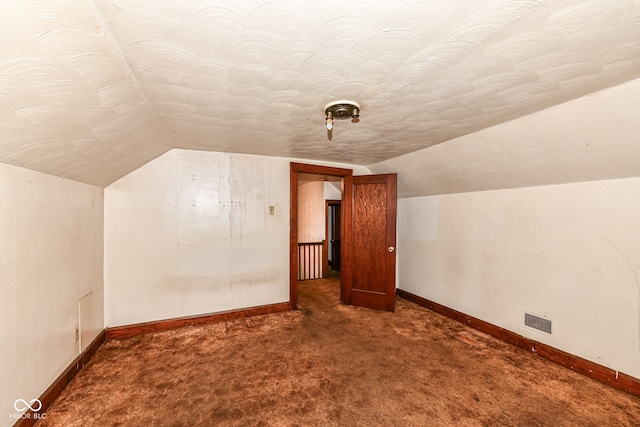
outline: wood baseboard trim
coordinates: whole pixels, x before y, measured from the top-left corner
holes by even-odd
[[[71,363],[47,389],[39,398],[42,405],[39,411],[27,410],[15,423],[12,427],[31,427],[42,417],[46,417],[46,411],[78,373],[89,361],[103,343],[109,339],[119,339],[142,334],[168,330],[198,324],[210,323],[281,312],[290,310],[290,304],[288,302],[245,309],[234,310],[202,316],[196,316],[111,328],[102,331],[83,352],[74,359]]]
[[[40,409],[37,413],[29,409],[16,422],[13,427],[28,427],[32,426],[38,421],[38,417],[45,418],[47,410],[77,374],[90,360],[96,352],[105,341],[105,330],[102,330],[98,335],[84,351],[74,359],[71,363],[47,389],[39,398],[42,405]]]
[[[163,320],[123,326],[114,327],[106,329],[106,340],[118,339],[122,339],[143,334],[158,332],[176,329],[189,326],[232,320],[287,311],[291,310],[289,302],[281,303],[242,309],[231,310],[212,314],[192,316]]]
[[[436,312],[510,344],[542,357],[548,360],[587,376],[600,382],[624,391],[632,395],[640,397],[640,379],[631,376],[614,370],[531,339],[447,307],[398,288],[395,293],[400,297]]]

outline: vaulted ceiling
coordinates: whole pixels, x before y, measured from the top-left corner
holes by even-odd
[[[0,0],[0,162],[11,164],[104,187],[171,148],[180,148],[269,155],[370,165],[430,147],[640,77],[640,1],[634,0],[326,0]],[[324,124],[324,105],[338,99],[353,99],[361,104],[361,122],[337,121],[330,139]]]

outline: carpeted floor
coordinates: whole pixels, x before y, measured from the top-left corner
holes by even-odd
[[[398,299],[396,314],[342,305],[338,302],[339,283],[335,280],[314,280],[300,283],[298,311],[181,329],[105,343],[36,426],[439,426],[640,426],[640,400],[522,351],[402,299]]]

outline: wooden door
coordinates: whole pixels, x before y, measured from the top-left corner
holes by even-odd
[[[343,236],[343,257],[350,258],[343,265],[341,298],[344,303],[381,310],[395,311],[395,290],[396,240],[397,174],[387,174],[385,175],[351,176],[345,177],[345,200],[349,201],[344,206],[342,220],[345,232]]]

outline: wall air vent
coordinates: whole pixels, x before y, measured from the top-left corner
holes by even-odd
[[[550,320],[546,319],[527,313],[525,313],[525,317],[524,324],[532,328],[551,334],[552,332],[552,323]]]

